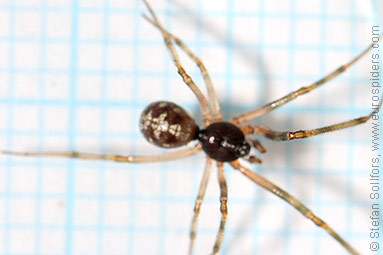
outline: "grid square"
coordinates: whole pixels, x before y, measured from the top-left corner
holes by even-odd
[[[54,106],[43,110],[44,120],[43,128],[48,131],[59,132],[64,132],[68,129],[66,123],[68,123],[68,109],[65,107],[58,106]]]
[[[152,102],[159,101],[164,99],[164,95],[167,94],[167,91],[164,91],[164,81],[163,81],[157,77],[151,77],[149,78],[144,78],[140,79],[140,84],[138,85],[137,92],[137,99],[140,101],[145,101]],[[176,89],[177,95],[182,91],[186,91],[188,90],[187,86],[183,84],[182,80],[178,77],[175,81],[177,84],[177,91]],[[149,93],[150,91],[155,92],[155,96],[151,93]]]
[[[12,190],[12,192],[27,193],[32,193],[36,192],[37,184],[36,182],[38,177],[37,170],[36,168],[28,167],[17,167],[19,168],[14,168],[11,173],[11,181],[10,186]]]
[[[84,40],[95,39],[101,39],[103,35],[103,28],[105,23],[104,20],[104,15],[101,13],[94,12],[96,13],[80,13],[79,16],[79,38]]]
[[[302,252],[302,250],[307,252],[309,254],[314,253],[316,249],[315,246],[314,242],[312,237],[308,236],[304,237],[298,236],[291,236],[293,237],[289,238],[289,241],[291,244],[289,251],[290,254],[298,254]]]
[[[290,20],[286,18],[265,18],[264,21],[264,28],[263,41],[264,43],[273,45],[276,44],[287,44],[291,35],[290,27]],[[278,35],[278,39],[276,42],[275,35],[276,34]]]
[[[91,133],[95,133],[100,132],[101,117],[101,113],[99,108],[91,107],[79,107],[77,111],[76,120],[76,128],[77,132]]]
[[[234,24],[233,25],[236,29],[235,28],[233,32],[234,34],[233,36],[238,39],[241,43],[255,43],[259,42],[260,38],[259,39],[260,29],[259,20],[254,17],[250,17],[244,16],[245,17],[240,17],[234,20]]]
[[[155,234],[151,233],[137,233],[133,238],[133,254],[154,254],[158,253],[159,247],[159,236]],[[147,246],[147,240],[151,240],[151,244]]]
[[[294,39],[296,44],[301,45],[307,46],[308,45],[315,45],[315,46],[319,45],[319,43],[321,39],[320,35],[321,33],[321,24],[319,21],[312,19],[306,18],[298,19],[296,22]]]
[[[148,196],[158,194],[161,190],[161,172],[160,172],[156,169],[152,170],[143,170],[136,173],[135,174],[135,179],[137,183],[141,183],[141,185],[136,185],[135,188],[135,192],[137,195]]]
[[[41,240],[40,244],[41,250],[41,255],[45,255],[60,254],[65,250],[65,236],[63,231],[57,230],[42,230],[41,235]]]
[[[352,28],[349,24],[349,23],[344,20],[334,20],[336,21],[326,22],[325,34],[325,38],[324,38],[329,45],[333,45],[340,46],[344,45],[345,43],[351,41],[351,37],[350,36],[352,33]]]
[[[76,184],[75,188],[75,192],[79,194],[95,194],[98,192],[99,188],[99,172],[92,168],[78,167],[76,170],[75,176]]]
[[[184,229],[188,229],[190,224],[186,219],[190,219],[192,216],[192,206],[190,203],[180,202],[173,202],[171,203],[167,203],[165,208],[166,212],[166,226],[173,228]]]
[[[164,64],[169,62],[170,58],[166,55],[164,55],[168,53],[167,52],[163,50],[163,45],[161,44],[157,44],[155,45],[151,45],[140,47],[138,60],[139,59],[140,59],[139,64],[139,70],[145,72],[163,72],[166,65]],[[150,61],[147,61],[144,56],[146,56],[148,53],[151,57]]]
[[[83,43],[78,46],[78,60],[73,60],[71,61],[76,61],[78,68],[82,69],[83,70],[100,70],[104,64],[103,63],[103,50],[101,45],[96,44],[84,43]]]
[[[129,14],[130,13],[124,13],[122,14],[115,14],[108,17],[108,39],[113,40],[132,40],[135,31],[134,29],[136,24],[135,23],[134,16]]]
[[[103,89],[104,85],[102,77],[99,75],[79,75],[77,81],[76,90],[76,97],[80,100],[101,100],[102,98]]]
[[[39,112],[37,107],[35,106],[15,106],[13,109],[12,128],[15,130],[21,130],[26,131],[24,130],[34,131],[38,130],[39,126],[38,120],[39,118]]]
[[[344,169],[347,165],[347,146],[344,144],[325,144],[323,147],[322,154],[324,154],[325,158],[322,163],[324,168],[331,170],[335,170]]]
[[[45,62],[47,66],[48,67],[54,69],[68,69],[70,65],[70,49],[68,45],[63,43],[51,43],[46,46],[45,53],[45,58],[46,56]]]
[[[10,201],[10,223],[19,224],[31,224],[35,223],[36,219],[36,203],[34,199],[32,198],[15,198]]]
[[[64,194],[66,190],[67,184],[67,169],[64,167],[51,167],[48,169],[44,169],[42,172],[42,191],[46,194]]]
[[[18,37],[25,37],[29,38],[34,37],[39,37],[41,33],[40,29],[41,27],[41,16],[38,12],[24,11],[19,11],[15,13],[14,21],[15,31],[15,36]]]
[[[272,49],[265,49],[262,53],[265,59],[263,64],[263,68],[266,70],[271,69],[269,70],[273,70],[271,74],[268,75],[271,75],[274,79],[274,77],[287,76],[289,71],[289,66],[292,64],[290,59],[286,50]],[[286,81],[284,81],[284,84],[286,84]]]
[[[104,185],[105,194],[108,195],[118,195],[125,196],[129,194],[130,186],[130,175],[128,171],[127,172],[125,168],[123,169],[108,169],[110,170],[105,172]]]
[[[106,94],[105,96],[108,100],[116,102],[117,101],[121,101],[128,102],[133,100],[133,96],[131,92],[132,90],[133,92],[133,81],[131,77],[119,76],[113,76],[111,75],[107,77],[106,88]]]
[[[320,55],[317,51],[313,50],[299,50],[301,51],[295,53],[294,58],[294,75],[311,75],[311,76],[315,75],[319,72],[320,66],[319,68],[319,63]]]
[[[14,96],[17,98],[38,98],[39,94],[40,87],[39,85],[40,79],[38,75],[34,74],[18,74],[14,76],[13,89]]]
[[[45,75],[43,91],[43,97],[46,99],[50,99],[55,100],[64,99],[68,98],[69,89],[68,91],[69,84],[69,80],[67,76],[66,75],[58,74],[48,74],[46,75]]]
[[[122,254],[129,254],[129,241],[130,235],[127,233],[115,232],[109,231],[105,231],[103,234],[102,241],[103,253],[101,254],[113,254],[117,255]]]
[[[53,225],[57,226],[60,225],[64,225],[66,220],[66,210],[65,203],[60,199],[52,199],[44,198],[42,201],[41,206],[42,204],[41,211],[41,220],[42,224]]]
[[[119,227],[124,227],[128,226],[130,217],[130,206],[128,202],[124,201],[112,201],[108,200],[110,201],[105,201],[104,206],[104,211],[103,213],[104,217],[103,222],[106,226]]]
[[[135,226],[140,228],[147,227],[158,227],[160,223],[160,207],[159,203],[146,202],[142,201],[138,201],[134,203],[134,214],[140,217],[136,217],[135,220],[134,224]]]
[[[132,56],[134,55],[134,51],[130,45],[111,45],[108,49],[107,62],[107,66],[108,70],[119,71],[127,71],[132,70],[133,66],[133,60]]]
[[[131,120],[130,116],[130,110],[125,108],[113,108],[111,109],[107,109],[106,112],[106,131],[108,134],[119,133],[126,133],[130,132],[132,128],[131,127],[133,121]]]
[[[19,42],[15,42],[14,45],[14,55],[13,53],[14,59],[14,66],[17,68],[36,68],[39,66],[40,62],[40,48],[38,44],[37,43]]]
[[[45,27],[47,37],[50,38],[60,39],[69,38],[71,33],[70,14],[69,12],[59,11],[49,11],[46,15],[46,29]],[[67,0],[63,0],[61,1],[65,1]],[[57,2],[59,1],[54,1]]]
[[[75,225],[84,226],[92,226],[97,225],[99,212],[99,202],[95,200],[75,199],[74,204],[73,214],[74,222]]]
[[[187,247],[189,242],[188,232],[185,231],[185,233],[176,234],[170,233],[165,236],[165,254],[181,254],[185,252],[185,248],[183,247]]]
[[[75,230],[73,236],[73,248],[72,252],[75,254],[97,254],[98,246],[99,248],[98,242],[99,244],[98,234],[97,232],[91,231]]]
[[[12,229],[9,234],[9,253],[12,254],[34,254],[36,236],[34,231],[29,229]],[[22,243],[24,245],[19,245]]]

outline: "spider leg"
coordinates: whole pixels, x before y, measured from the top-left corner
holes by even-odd
[[[378,107],[372,112],[368,115],[347,121],[328,126],[320,128],[309,130],[301,130],[293,132],[289,131],[276,131],[269,128],[265,126],[254,126],[246,125],[241,127],[241,131],[246,135],[253,134],[260,134],[270,139],[278,141],[284,141],[289,140],[306,138],[312,136],[318,135],[324,133],[346,128],[364,123],[368,121],[372,116],[378,112],[382,104],[382,100]]]
[[[201,181],[197,197],[195,203],[194,208],[194,212],[191,225],[190,236],[190,242],[188,254],[190,255],[193,254],[193,250],[194,242],[196,235],[197,220],[203,200],[208,182],[211,170],[212,158],[211,160],[208,156],[205,165],[205,167]]]
[[[259,175],[251,171],[239,163],[238,160],[236,160],[229,163],[235,169],[239,170],[240,172],[258,185],[274,194],[275,195],[284,200],[289,204],[299,211],[304,216],[312,221],[318,226],[322,228],[343,246],[350,254],[356,255],[360,254],[356,250],[341,237],[329,226],[324,221],[317,217],[314,213],[298,200],[294,197],[282,189],[266,179]]]
[[[198,142],[195,146],[186,148],[187,149],[181,149],[167,153],[156,155],[145,156],[129,155],[125,156],[117,155],[106,155],[85,153],[75,152],[18,152],[14,151],[0,150],[0,154],[7,155],[21,156],[32,157],[40,156],[47,157],[62,157],[77,158],[89,160],[103,160],[119,162],[136,163],[148,163],[155,162],[168,161],[177,159],[192,155],[201,150],[201,146]]]
[[[322,85],[328,81],[332,79],[342,73],[361,58],[374,47],[375,43],[373,43],[370,45],[357,56],[347,63],[341,66],[321,79],[310,85],[306,87],[302,87],[298,90],[294,91],[283,97],[272,102],[252,110],[231,119],[230,122],[237,125],[263,115],[297,98],[297,97],[307,93]],[[383,37],[383,33],[380,37],[381,38]]]
[[[213,116],[216,121],[222,121],[222,117],[218,100],[216,93],[209,74],[206,68],[203,63],[183,42],[181,42],[183,41],[173,34],[164,29],[168,35],[192,60],[198,67],[204,80],[207,89],[209,101],[212,108]],[[156,23],[148,17],[144,15],[144,18],[148,21],[153,25],[159,28],[157,23]]]
[[[221,219],[220,224],[212,254],[217,254],[220,248],[222,242],[227,215],[228,214],[227,207],[228,193],[226,180],[224,174],[224,170],[223,163],[221,162],[217,162],[218,174],[218,178],[220,189],[220,203]]]
[[[172,57],[172,59],[177,69],[179,74],[182,78],[184,82],[193,92],[197,98],[199,102],[201,110],[201,113],[204,119],[204,124],[205,126],[209,125],[212,121],[212,117],[209,108],[208,101],[196,85],[190,76],[186,72],[181,64],[177,53],[166,30],[162,26],[159,21],[156,15],[147,1],[143,0],[143,1],[148,9],[150,14],[155,25],[161,32],[166,45]]]

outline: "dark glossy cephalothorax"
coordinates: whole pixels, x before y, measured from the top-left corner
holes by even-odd
[[[170,148],[179,147],[187,144],[192,140],[198,139],[205,153],[211,158],[221,162],[229,162],[248,155],[250,151],[250,145],[245,140],[244,134],[238,127],[228,122],[214,122],[205,128],[200,130],[193,119],[187,113],[183,108],[174,103],[166,101],[159,101],[151,104],[145,108],[141,115],[139,123],[140,129],[146,139],[153,144],[165,148]]]

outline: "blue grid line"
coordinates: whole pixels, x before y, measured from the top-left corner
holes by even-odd
[[[96,199],[99,201],[98,206],[98,217],[97,222],[98,226],[97,233],[97,237],[98,241],[97,246],[97,254],[100,255],[103,253],[104,249],[103,237],[104,227],[104,214],[105,202],[106,200],[104,190],[105,190],[104,183],[105,178],[106,162],[100,162],[100,166],[98,170],[98,194]],[[101,76],[102,74],[102,95],[100,99],[100,105],[106,105],[107,83],[107,78],[108,74],[106,70],[107,70],[107,59],[108,49],[109,39],[108,41],[109,33],[109,16],[107,11],[109,4],[109,0],[104,0],[104,9],[102,10],[103,24],[102,34],[103,38],[102,43],[102,56],[103,62]],[[106,135],[106,124],[107,120],[106,118],[108,107],[103,107],[101,110],[101,126],[99,134],[102,142],[101,143],[102,148],[106,147],[105,141]],[[101,150],[103,154],[106,153],[105,150]]]
[[[72,0],[71,5],[72,17],[70,47],[71,45],[71,60],[69,78],[69,106],[68,138],[69,148],[72,149],[75,147],[75,129],[74,125],[75,121],[76,90],[75,88],[77,82],[76,75],[77,77],[78,43],[78,17],[79,15],[78,4],[76,0]],[[74,180],[75,176],[74,169],[75,162],[72,160],[67,161],[67,185],[66,204],[67,208],[66,212],[65,235],[65,253],[70,255],[73,251],[73,232],[72,230],[73,226],[74,194]]]

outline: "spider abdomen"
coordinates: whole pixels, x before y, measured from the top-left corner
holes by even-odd
[[[223,162],[229,162],[237,159],[244,156],[248,155],[250,150],[250,146],[245,140],[245,138],[241,130],[236,126],[228,122],[216,122],[211,124],[204,129],[199,131],[198,136],[198,140],[201,142],[202,148],[208,156],[218,161]]]
[[[174,103],[166,101],[159,101],[151,104],[145,108],[140,117],[139,125],[142,133],[149,142],[160,147],[169,148],[177,147],[185,145],[192,140],[196,139],[196,135],[198,131],[198,128],[195,122],[183,108]]]

